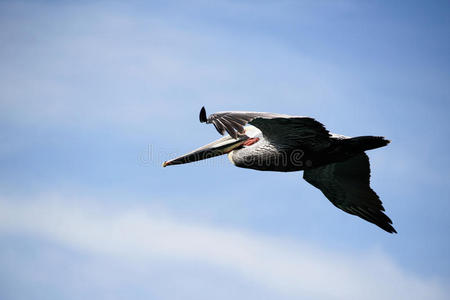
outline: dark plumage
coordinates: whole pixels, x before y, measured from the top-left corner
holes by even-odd
[[[389,233],[396,233],[389,217],[384,214],[384,208],[378,196],[370,187],[370,169],[369,160],[364,151],[385,146],[390,142],[383,137],[373,136],[348,137],[330,133],[321,123],[310,117],[292,116],[280,114],[259,112],[232,111],[215,113],[207,117],[205,108],[202,107],[199,117],[201,123],[213,124],[220,134],[228,133],[231,137],[225,137],[178,158],[165,162],[163,166],[186,163],[227,153],[232,163],[239,167],[268,171],[280,171],[284,172],[304,170],[303,178],[321,191],[335,206],[344,211],[359,217],[378,226]]]

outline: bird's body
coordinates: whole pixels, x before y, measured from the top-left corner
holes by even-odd
[[[330,134],[329,138],[320,145],[317,145],[312,149],[300,143],[285,143],[269,140],[255,127],[250,125],[245,128],[245,134],[250,137],[257,140],[253,143],[247,146],[242,146],[234,149],[228,153],[229,160],[238,167],[247,168],[264,171],[274,171],[287,172],[307,170],[332,163],[344,161],[363,151],[386,145],[389,142],[380,137],[365,137],[351,138],[340,135]]]
[[[191,162],[227,153],[230,161],[238,167],[247,168],[264,171],[276,171],[287,172],[303,170],[305,180],[322,191],[325,196],[337,207],[347,212],[358,216],[374,224],[391,233],[396,232],[390,219],[383,213],[384,209],[381,202],[376,194],[370,187],[370,168],[368,158],[364,151],[381,147],[386,145],[390,142],[382,137],[372,136],[363,136],[351,138],[341,135],[329,133],[322,124],[309,117],[293,116],[269,113],[247,112],[220,112],[211,115],[207,118],[203,107],[200,114],[200,122],[212,123],[222,135],[226,132],[230,135],[187,154],[164,163],[164,166]]]

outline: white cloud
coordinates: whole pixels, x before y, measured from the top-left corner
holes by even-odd
[[[193,261],[228,269],[264,287],[269,288],[283,296],[306,297],[317,299],[445,299],[447,291],[442,284],[435,280],[423,278],[403,270],[382,253],[337,253],[306,244],[259,235],[253,233],[182,222],[165,214],[149,213],[145,208],[120,212],[105,211],[84,203],[77,206],[66,204],[62,197],[51,200],[20,201],[4,199],[0,200],[0,232],[9,234],[24,233],[57,242],[69,247],[97,255],[108,255],[124,262],[147,262],[159,258],[169,261]]]

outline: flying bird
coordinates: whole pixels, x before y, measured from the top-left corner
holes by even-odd
[[[163,163],[163,167],[188,163],[221,155],[226,153],[230,161],[237,167],[266,171],[276,171],[287,172],[304,170],[303,178],[309,183],[320,190],[336,207],[348,213],[359,217],[378,226],[389,233],[396,233],[391,220],[384,212],[384,208],[378,196],[370,187],[370,168],[369,159],[365,151],[385,146],[391,141],[379,136],[369,136],[349,137],[331,133],[319,122],[309,117],[260,112],[232,111],[219,112],[207,116],[203,106],[199,118],[202,123],[213,124],[221,135],[229,134],[218,140],[197,149],[189,153]]]

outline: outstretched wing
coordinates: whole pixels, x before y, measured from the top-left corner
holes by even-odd
[[[384,209],[381,201],[378,196],[370,187],[370,170],[369,159],[364,152],[346,161],[335,163],[304,171],[304,179],[311,184],[322,191],[325,196],[337,207],[346,212],[360,217],[376,225],[390,233],[396,233],[396,230],[392,227],[390,218],[383,213]]]
[[[215,113],[206,118],[206,112],[203,106],[200,112],[200,121],[213,124],[219,133],[223,135],[226,132],[235,139],[240,134],[244,134],[244,125],[251,124],[258,128],[268,140],[275,141],[281,144],[289,144],[291,145],[300,144],[304,147],[316,150],[320,148],[328,146],[330,134],[321,123],[309,117],[293,116],[273,113],[259,112],[231,111]]]

